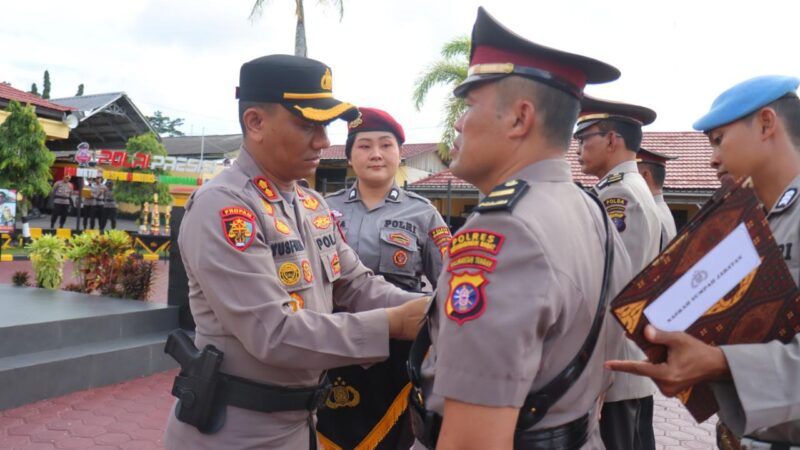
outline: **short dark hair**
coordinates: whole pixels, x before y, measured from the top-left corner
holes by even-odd
[[[239,121],[243,136],[246,135],[246,129],[243,116],[246,111],[251,108],[259,108],[263,110],[268,111],[272,110],[276,105],[275,103],[271,103],[250,101],[239,101]]]
[[[543,137],[551,145],[568,149],[572,136],[572,132],[580,110],[580,102],[570,94],[542,83],[529,79],[517,76],[510,76],[499,81],[499,106],[508,106],[514,100],[521,97],[532,101],[536,106],[537,115],[542,116]]]
[[[603,120],[597,125],[601,132],[614,132],[620,135],[624,141],[627,149],[635,152],[640,148],[642,139],[642,129],[640,125],[636,125],[631,123],[612,120]]]
[[[666,173],[666,167],[660,164],[655,163],[648,161],[642,161],[637,164],[644,166],[650,173],[655,184],[657,188],[662,189],[664,184]]]
[[[789,94],[778,99],[766,106],[771,107],[781,119],[786,129],[792,143],[796,147],[800,150],[800,99],[794,94]]]

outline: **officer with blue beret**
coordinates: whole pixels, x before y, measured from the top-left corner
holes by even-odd
[[[761,344],[710,346],[682,332],[665,332],[649,327],[644,333],[653,342],[668,347],[667,363],[655,365],[646,362],[610,361],[607,365],[613,369],[651,377],[665,394],[673,396],[698,382],[711,381],[720,410],[720,418],[735,436],[741,437],[741,448],[800,449],[800,391],[796,388],[800,373],[800,334],[787,344],[777,341]],[[717,97],[708,113],[694,123],[694,128],[707,134],[713,150],[711,166],[719,170],[722,166],[735,178],[750,177],[757,195],[768,212],[769,225],[795,282],[800,281],[800,263],[797,256],[800,243],[800,194],[800,101],[796,92],[800,83],[800,78],[789,76],[760,76],[737,84]]]

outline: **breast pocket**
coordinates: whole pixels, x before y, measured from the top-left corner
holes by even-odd
[[[276,257],[275,262],[278,279],[286,291],[290,293],[311,287],[315,277],[307,252],[303,251],[283,257]]]
[[[407,276],[414,276],[416,273],[421,261],[417,244],[417,239],[415,235],[404,231],[393,229],[382,229],[380,233],[380,260],[379,269],[380,273],[393,274]]]

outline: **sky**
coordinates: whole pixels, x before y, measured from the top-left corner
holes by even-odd
[[[470,34],[478,6],[483,6],[504,25],[536,43],[599,59],[620,68],[622,75],[616,82],[588,86],[586,92],[593,96],[643,105],[658,111],[658,118],[646,131],[685,131],[706,112],[716,95],[738,82],[762,74],[800,75],[800,60],[798,56],[800,2],[793,0],[674,0],[668,1],[626,0],[587,1],[495,0],[344,0],[344,16],[340,22],[337,9],[306,0],[306,21],[309,56],[332,67],[334,95],[343,101],[387,110],[404,126],[408,143],[436,142],[441,133],[442,108],[449,88],[434,88],[421,111],[415,110],[411,98],[416,78],[440,56],[441,45],[456,37]],[[41,90],[44,69],[50,70],[53,98],[73,96],[81,82],[85,85],[85,95],[125,91],[145,116],[157,110],[168,116],[186,120],[181,130],[190,135],[239,133],[235,89],[241,64],[262,55],[294,52],[294,1],[268,0],[260,18],[249,21],[252,0],[76,0],[71,2],[42,0],[8,0],[3,2],[0,40],[0,80],[26,91],[35,81]],[[328,127],[332,144],[344,144],[347,126],[339,121]]]

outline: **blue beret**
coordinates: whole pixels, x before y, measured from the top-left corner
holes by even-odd
[[[709,112],[693,124],[694,129],[700,131],[708,131],[730,123],[741,118],[778,99],[787,94],[795,92],[800,84],[800,79],[788,76],[769,75],[752,78],[736,85],[719,95],[714,101]]]

